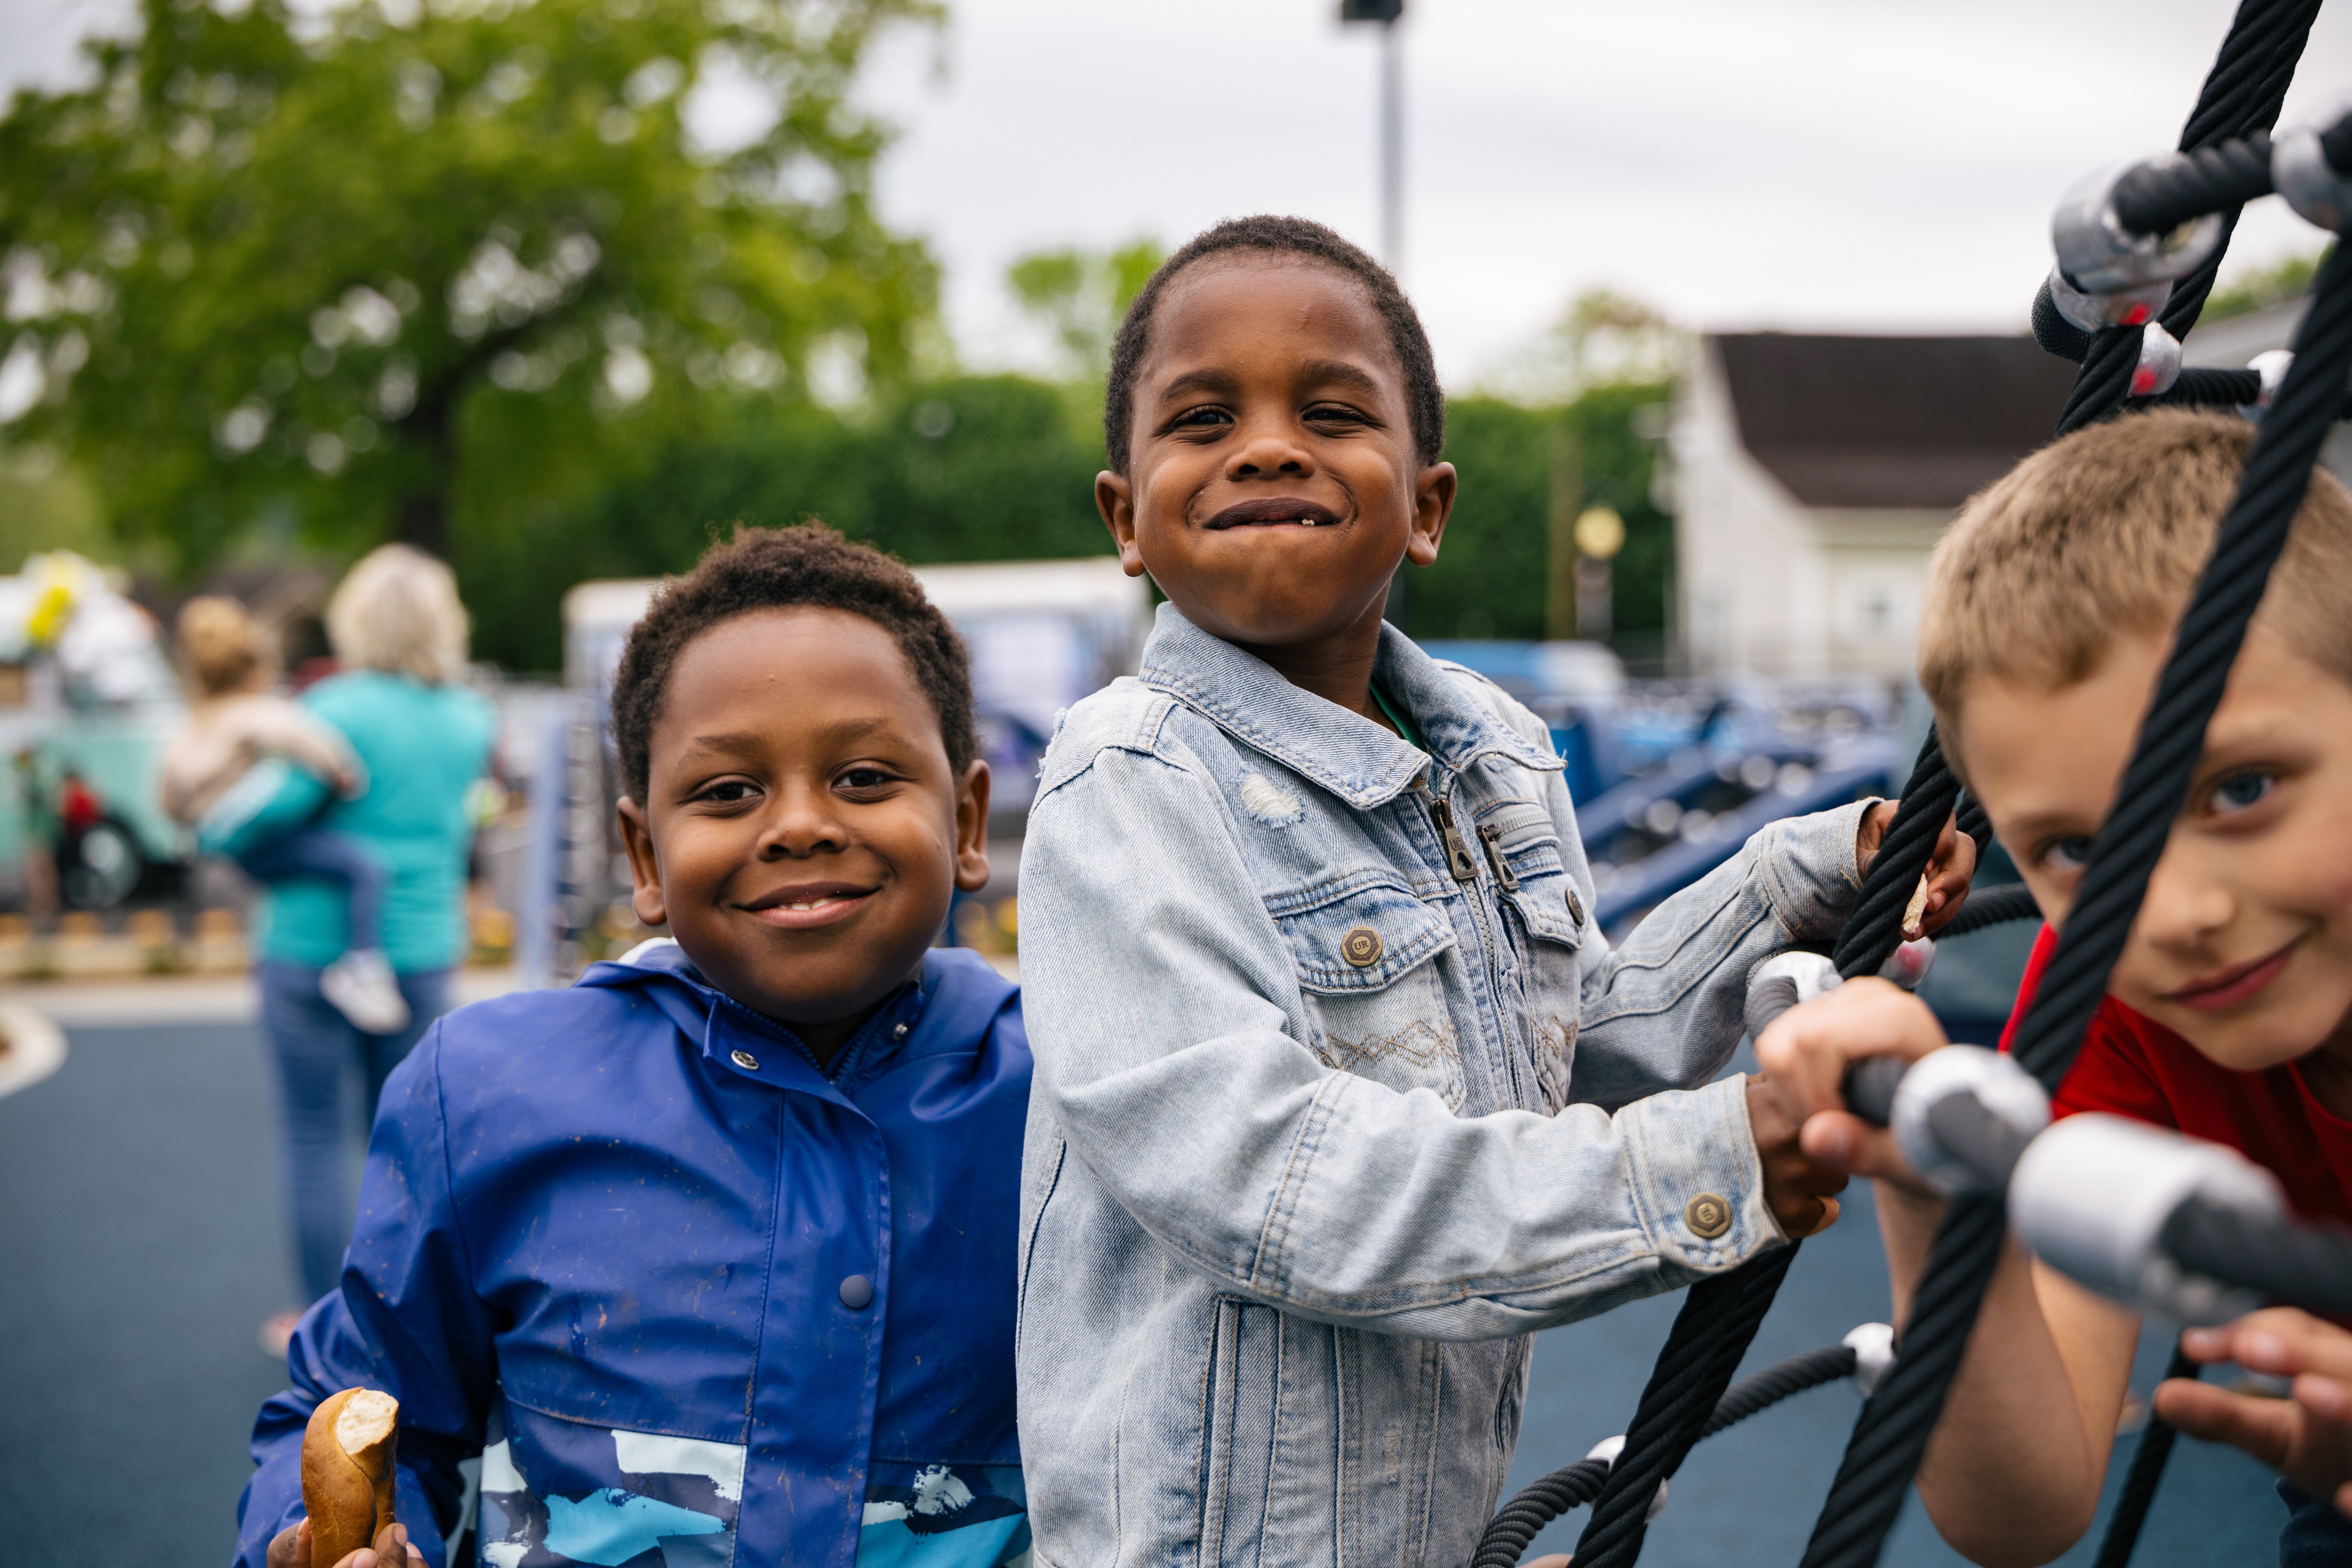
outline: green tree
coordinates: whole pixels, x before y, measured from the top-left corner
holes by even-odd
[[[2200,321],[2213,321],[2252,312],[2306,294],[2326,251],[2326,247],[2307,254],[2289,258],[2243,275],[2228,287],[2213,290],[2200,314]]]
[[[1613,563],[1612,643],[1638,668],[1656,668],[1662,660],[1673,572],[1673,523],[1651,497],[1658,444],[1644,433],[1669,395],[1665,383],[1629,382],[1594,385],[1563,406],[1531,406],[1490,396],[1458,397],[1449,402],[1446,457],[1460,470],[1460,493],[1435,566],[1404,574],[1399,624],[1415,637],[1544,637],[1549,527],[1557,466],[1565,465],[1562,501],[1573,510],[1601,503],[1618,510],[1627,525],[1627,543]]]
[[[1106,554],[1110,545],[1091,501],[1092,479],[1102,460],[1098,436],[1066,418],[1066,388],[1023,375],[959,376],[907,385],[853,418],[814,405],[742,399],[690,438],[678,440],[646,468],[583,500],[541,497],[482,546],[481,567],[468,591],[482,653],[513,668],[548,669],[560,662],[559,605],[563,590],[582,579],[681,573],[736,521],[776,527],[815,517],[915,563]]]
[[[350,552],[390,534],[454,556],[471,593],[486,569],[540,569],[511,535],[518,520],[564,499],[576,503],[747,395],[776,405],[904,381],[935,310],[936,270],[919,244],[889,233],[871,208],[871,172],[886,134],[847,95],[871,42],[890,24],[935,16],[930,0],[542,0],[444,6],[381,0],[292,12],[283,0],[215,6],[144,0],[140,37],[90,46],[99,79],[86,90],[18,94],[0,119],[0,252],[10,331],[0,350],[0,418],[13,441],[47,444],[99,480],[115,532],[188,573],[259,535]],[[697,147],[683,106],[709,82],[733,83],[781,106],[771,125],[729,150]]]
[[[1069,248],[1033,253],[1016,259],[1006,271],[1006,285],[1024,311],[1049,331],[1064,356],[1061,373],[1066,381],[1091,386],[1098,401],[1117,330],[1133,299],[1165,258],[1165,248],[1148,237],[1116,250],[1099,251]]]

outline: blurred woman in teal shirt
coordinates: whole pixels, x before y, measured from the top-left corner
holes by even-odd
[[[328,605],[327,628],[342,670],[305,691],[302,705],[346,736],[366,769],[367,788],[353,799],[338,798],[307,773],[287,769],[275,799],[256,803],[255,821],[308,820],[353,840],[382,864],[388,879],[380,919],[382,943],[412,1016],[395,1034],[363,1034],[320,994],[320,972],[346,951],[346,896],[335,883],[294,879],[266,887],[257,922],[262,1025],[278,1066],[296,1258],[305,1303],[337,1287],[348,1231],[344,1084],[356,1063],[371,1124],[384,1078],[447,1005],[451,973],[467,951],[466,873],[472,832],[466,799],[472,783],[485,773],[495,735],[494,711],[484,698],[461,684],[468,624],[447,565],[402,545],[385,545],[353,565]],[[279,1353],[299,1313],[283,1313],[263,1325],[263,1343]]]

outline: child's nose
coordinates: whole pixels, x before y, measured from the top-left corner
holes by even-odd
[[[2227,926],[2234,916],[2236,901],[2230,889],[2205,868],[2181,864],[2177,851],[2168,851],[2152,876],[2137,921],[2137,929],[2147,940],[2159,946],[2189,946],[2201,942]]]
[[[830,795],[815,791],[784,791],[781,795],[763,828],[759,847],[761,856],[798,858],[841,847],[845,837],[837,813],[832,810]]]
[[[1313,471],[1312,460],[1301,444],[1281,433],[1268,431],[1250,436],[1235,451],[1228,465],[1228,477],[1235,479],[1271,477],[1303,477]]]

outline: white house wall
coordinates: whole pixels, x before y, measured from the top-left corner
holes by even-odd
[[[1741,670],[1776,676],[1863,675],[1900,678],[1913,669],[1927,555],[1954,514],[1946,510],[1807,509],[1742,446],[1718,363],[1710,350],[1685,383],[1672,436],[1681,628],[1684,648],[1694,674]]]
[[[1826,658],[1826,636],[1820,620],[1829,596],[1802,509],[1741,447],[1721,372],[1710,349],[1685,386],[1673,432],[1680,624],[1686,656],[1696,674],[1738,668],[1777,672],[1819,668]]]

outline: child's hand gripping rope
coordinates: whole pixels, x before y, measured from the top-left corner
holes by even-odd
[[[1978,856],[1974,838],[1958,830],[1956,821],[1948,817],[1940,831],[1933,855],[1904,915],[1903,936],[1909,941],[1939,930],[1958,914],[1969,890]],[[1857,835],[1857,877],[1865,877],[1895,816],[1897,802],[1882,800],[1864,815]]]

